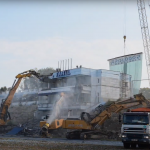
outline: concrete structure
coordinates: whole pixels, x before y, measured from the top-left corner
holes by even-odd
[[[66,118],[69,110],[70,112],[70,116],[73,117],[79,117],[81,112],[88,108],[89,107],[99,103],[103,104],[109,101],[115,101],[121,98],[122,98],[122,88],[126,88],[126,93],[125,98],[129,98],[131,95],[131,76],[126,74],[123,74],[119,72],[107,70],[98,69],[80,68],[76,68],[74,69],[61,71],[53,73],[53,75],[48,77],[48,86],[47,90],[40,91],[38,94],[39,95],[39,99],[37,103],[38,107],[38,109],[36,113],[35,112],[35,116],[39,118],[40,117],[48,114],[52,111],[55,104],[60,98],[60,93],[63,93],[62,92],[69,97],[69,101],[67,101],[68,105],[66,106],[62,106],[63,108],[60,115],[61,118]]]

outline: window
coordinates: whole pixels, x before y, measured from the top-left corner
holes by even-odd
[[[149,124],[149,120],[148,115],[139,115],[135,114],[137,115],[124,115],[123,119],[123,123],[126,124],[143,124],[144,125]]]

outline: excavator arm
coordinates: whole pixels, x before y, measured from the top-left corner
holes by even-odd
[[[77,129],[88,130],[86,129],[94,130],[101,125],[109,118],[111,117],[113,113],[118,113],[123,110],[126,109],[128,109],[136,106],[143,105],[144,107],[149,105],[150,103],[149,101],[145,99],[145,98],[142,94],[138,94],[134,96],[136,98],[132,98],[125,100],[119,101],[121,100],[111,103],[112,104],[101,105],[100,107],[96,107],[95,109],[98,113],[97,112],[94,116],[89,113],[84,112],[82,113],[81,114],[81,120],[72,120],[68,119],[63,121],[63,123],[62,127],[68,129]],[[97,110],[98,109],[100,110]]]
[[[112,113],[117,113],[125,109],[131,108],[139,105],[143,105],[144,107],[150,105],[150,101],[146,99],[145,98],[142,94],[136,94],[138,95],[134,95],[134,98],[136,99],[131,99],[122,101],[116,102],[112,104],[97,116],[89,123],[96,126],[95,127],[98,125],[102,125],[106,120],[112,116]]]
[[[32,70],[27,70],[29,71],[26,71],[17,75],[15,80],[10,91],[9,92],[9,93],[6,99],[2,102],[0,112],[0,126],[2,125],[6,125],[7,121],[7,117],[8,115],[10,119],[10,116],[8,112],[8,109],[11,103],[15,93],[17,89],[20,84],[22,79],[28,77],[32,76],[33,75],[40,79],[42,77],[39,75],[40,74]]]

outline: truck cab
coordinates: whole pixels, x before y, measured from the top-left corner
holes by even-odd
[[[137,144],[139,148],[142,148],[146,146],[150,145],[150,112],[125,112],[123,115],[122,125],[121,130],[122,141],[124,145],[124,148],[135,148]]]

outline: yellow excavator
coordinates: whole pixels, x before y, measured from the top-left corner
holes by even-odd
[[[120,100],[117,101],[110,104],[101,105],[101,104],[95,108],[95,110],[94,115],[86,112],[82,112],[81,115],[81,119],[76,119],[76,120],[68,118],[69,119],[63,120],[56,120],[58,121],[52,124],[54,125],[46,123],[42,128],[42,130],[46,133],[48,133],[48,131],[52,126],[54,130],[55,129],[58,122],[60,121],[60,123],[58,123],[63,125],[58,127],[62,127],[63,129],[67,129],[71,130],[66,133],[66,137],[67,139],[71,139],[78,138],[83,139],[90,138],[92,134],[93,135],[101,134],[100,127],[107,119],[111,117],[113,113],[118,113],[123,110],[125,109],[129,109],[129,108],[141,105],[146,106],[150,106],[150,101],[145,98],[142,94],[138,94],[133,96],[135,97],[125,100],[120,101]]]
[[[9,93],[6,99],[2,101],[0,111],[0,127],[3,126],[8,125],[6,124],[10,121],[8,120],[11,120],[10,113],[9,115],[8,109],[11,103],[15,93],[18,87],[21,82],[22,79],[27,77],[31,77],[32,75],[37,77],[37,78],[41,80],[42,75],[41,77],[40,74],[36,72],[33,70],[29,70],[24,72],[23,72],[17,75],[15,80],[10,91],[9,92]]]

